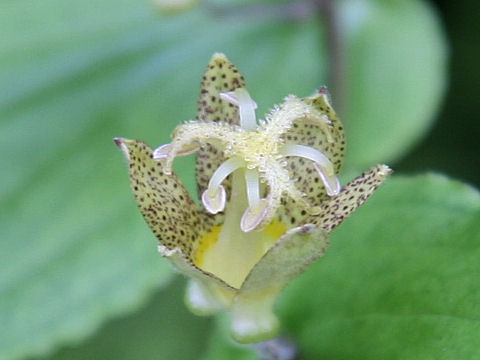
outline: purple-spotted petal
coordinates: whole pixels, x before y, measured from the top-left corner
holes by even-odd
[[[314,223],[329,233],[339,225],[351,214],[366,201],[385,180],[392,171],[387,165],[378,165],[365,172],[343,187],[342,191],[338,195],[328,199],[321,204],[321,215],[317,216],[312,216],[306,221]]]
[[[233,125],[239,125],[239,116],[238,107],[220,97],[220,93],[226,93],[234,91],[235,89],[245,87],[245,82],[243,77],[238,70],[227,58],[224,54],[216,53],[212,57],[204,74],[201,85],[201,91],[198,103],[197,119],[202,121],[213,122],[224,122]],[[211,145],[205,143],[198,153],[196,163],[196,174],[198,189],[198,193],[202,194],[208,186],[209,181],[212,176],[214,171],[225,161],[222,151]],[[228,179],[223,183],[229,195],[231,187],[230,179]]]

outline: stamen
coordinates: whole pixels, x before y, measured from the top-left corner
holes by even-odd
[[[247,169],[245,172],[246,187],[247,191],[248,202],[250,207],[255,208],[259,205],[260,201],[260,197],[259,176],[257,170],[251,170]]]
[[[239,107],[240,126],[245,130],[249,131],[254,130],[258,127],[256,120],[255,109],[257,108],[257,104],[252,100],[249,94],[246,89],[242,88],[238,88],[235,90],[230,92],[220,93],[220,97],[224,100],[233,104]]]
[[[220,185],[220,186],[215,189],[215,191],[210,192],[208,189],[203,192],[202,197],[202,203],[204,204],[205,208],[208,212],[212,214],[216,214],[224,210],[226,202],[226,192],[224,187]]]
[[[341,190],[341,185],[339,180],[337,176],[335,175],[328,175],[321,166],[314,162],[313,165],[317,171],[321,179],[325,186],[326,191],[329,196],[334,196],[339,194]]]
[[[167,143],[156,148],[153,152],[153,159],[157,161],[160,161],[167,158],[169,153],[172,149],[172,145],[169,143]],[[191,145],[187,147],[181,151],[177,152],[176,156],[186,156],[194,153],[198,151],[199,147],[195,144],[191,144]]]
[[[328,175],[334,175],[334,170],[333,165],[329,159],[323,153],[316,149],[312,147],[302,145],[292,144],[285,144],[280,151],[280,153],[286,156],[293,156],[302,157],[310,160],[316,163],[324,169]]]
[[[246,169],[245,172],[245,176],[247,195],[249,207],[245,211],[242,217],[240,225],[243,232],[248,232],[256,228],[260,224],[267,214],[267,208],[268,202],[264,199],[260,199],[260,185],[258,171]]]
[[[283,146],[280,153],[286,156],[293,156],[302,157],[311,160],[321,179],[325,186],[326,191],[329,196],[335,196],[340,192],[341,186],[337,176],[335,174],[333,165],[326,155],[314,148],[307,146],[295,144],[288,144]]]
[[[243,232],[249,232],[255,229],[264,219],[268,212],[268,203],[267,199],[261,199],[259,203],[255,207],[249,206],[245,211],[241,219],[240,227]]]
[[[202,201],[207,211],[213,214],[215,214],[224,210],[226,202],[226,192],[224,188],[221,184],[229,175],[240,167],[245,166],[245,162],[239,157],[232,157],[220,165],[213,174],[209,182],[208,187],[202,194]]]

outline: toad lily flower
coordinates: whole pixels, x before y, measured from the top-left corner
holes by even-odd
[[[239,342],[255,342],[274,337],[280,324],[273,313],[273,305],[278,294],[286,284],[324,254],[329,244],[327,234],[368,199],[391,171],[386,165],[378,165],[368,170],[342,188],[337,176],[343,161],[345,146],[343,127],[331,106],[326,89],[322,88],[311,97],[303,98],[289,96],[262,120],[256,121],[256,105],[246,90],[243,77],[223,54],[214,54],[202,81],[197,120],[179,125],[173,132],[172,141],[153,150],[141,141],[118,138],[114,139],[127,158],[132,189],[142,214],[159,241],[158,251],[170,260],[178,270],[190,277],[186,299],[187,304],[196,314],[210,314],[222,309],[230,311],[232,336]],[[172,170],[174,158],[196,153],[196,175],[202,206],[197,206]]]

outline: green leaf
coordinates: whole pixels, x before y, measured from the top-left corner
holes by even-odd
[[[0,47],[10,53],[11,58],[1,55],[3,88],[0,92],[0,149],[7,154],[2,161],[3,170],[0,189],[1,208],[6,210],[0,218],[2,232],[0,290],[0,316],[2,320],[0,358],[9,359],[50,352],[56,345],[86,337],[106,319],[139,306],[155,288],[170,276],[166,262],[156,253],[156,243],[135,206],[122,156],[111,140],[116,135],[148,140],[154,146],[168,141],[168,134],[178,122],[194,116],[200,77],[213,51],[223,48],[231,53],[252,54],[265,43],[277,44],[270,51],[280,54],[297,46],[298,38],[311,31],[313,24],[305,24],[296,30],[292,24],[279,29],[275,24],[231,24],[227,22],[210,23],[210,18],[199,12],[175,20],[156,19],[155,14],[135,1],[118,3],[110,0],[111,12],[105,11],[103,28],[96,23],[102,19],[85,4],[65,9],[67,19],[53,16],[61,2],[51,0],[43,4],[51,13],[42,8],[21,7],[22,2],[12,3],[0,16],[0,24],[9,26],[1,32],[16,30]],[[186,185],[193,189],[193,166],[178,166],[180,174],[191,175]],[[269,68],[269,54],[258,51],[259,69]],[[47,28],[32,21],[29,11],[38,11],[40,24],[45,25],[41,15],[45,12]],[[82,30],[95,26],[98,37]],[[253,40],[260,32],[263,40],[253,46]],[[26,27],[16,28],[13,16]],[[75,47],[67,43],[70,38],[76,42]],[[235,52],[236,43],[243,44]],[[277,67],[289,60],[287,56]],[[273,76],[267,71],[264,76]]]
[[[471,188],[437,175],[426,175],[413,178],[395,177],[389,181],[359,210],[332,234],[332,245],[326,255],[286,289],[278,305],[278,309],[286,329],[298,342],[304,359],[326,358],[331,359],[472,359],[480,357],[480,350],[475,340],[480,336],[480,296],[478,260],[480,256],[480,194]],[[212,347],[216,351],[233,351],[223,342]]]
[[[423,137],[433,121],[445,88],[446,80],[446,46],[438,17],[427,2],[408,0],[347,0],[342,3],[342,23],[346,31],[347,50],[346,79],[347,90],[345,118],[348,145],[346,165],[360,170],[378,162],[391,163],[403,155]]]
[[[425,175],[411,179],[397,178],[386,184],[373,199],[332,236],[332,246],[324,261],[320,262],[288,290],[281,307],[289,331],[297,337],[307,358],[315,358],[324,355],[331,359],[357,358],[374,359],[472,359],[480,356],[480,350],[473,339],[480,337],[479,307],[480,293],[478,283],[478,259],[480,255],[480,194],[467,186],[435,175]]]
[[[95,336],[81,344],[63,348],[47,359],[54,360],[112,359],[119,360],[144,359],[172,359],[193,360],[198,359],[198,353],[202,352],[205,345],[205,339],[211,327],[211,319],[197,317],[190,313],[179,299],[183,297],[185,282],[178,279],[154,294],[154,298],[146,307],[137,312],[109,322],[103,326]]]
[[[0,316],[2,320],[0,358],[10,359],[50,352],[59,343],[78,341],[92,332],[106,319],[139,306],[155,288],[171,276],[166,263],[156,254],[154,237],[148,230],[135,207],[122,157],[111,141],[114,135],[142,139],[154,146],[168,141],[168,135],[178,122],[194,117],[200,77],[212,52],[224,51],[246,76],[250,91],[259,104],[259,115],[287,94],[306,95],[325,81],[325,55],[318,24],[313,18],[301,22],[269,21],[233,21],[214,17],[201,9],[170,18],[158,17],[148,2],[129,0],[96,2],[47,0],[40,3],[18,0],[0,5],[0,111],[0,149],[3,153],[0,184],[1,234]],[[179,162],[178,171],[190,189],[194,188],[191,161]],[[420,49],[419,66],[430,65],[432,52],[442,58],[439,47],[432,46],[427,54]],[[381,136],[393,136],[388,143],[397,146],[398,137],[392,131],[389,111]],[[417,83],[407,83],[411,93],[421,97],[427,89]],[[362,117],[365,128],[377,128],[379,124],[366,115]],[[353,129],[349,135],[353,149],[361,150],[354,139],[362,136]],[[395,61],[405,63],[411,52],[407,47]],[[374,162],[388,149],[386,145],[368,158]],[[426,21],[435,41],[440,37],[436,28]],[[419,22],[408,22],[408,31],[415,33]],[[432,18],[426,10],[417,15],[415,19]],[[388,74],[398,80],[403,76],[400,71]],[[425,124],[426,117],[416,117],[417,124]],[[361,33],[358,28],[350,27],[348,33]],[[389,27],[388,13],[381,24]],[[399,103],[406,103],[411,98],[398,98]],[[438,93],[430,93],[428,98],[437,99]],[[349,44],[356,53],[362,49]],[[422,78],[418,81],[431,82],[430,78]],[[362,22],[360,29],[371,23]]]

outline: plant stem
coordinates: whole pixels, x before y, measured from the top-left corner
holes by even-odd
[[[329,86],[335,106],[336,111],[340,114],[340,116],[344,115],[345,95],[345,52],[343,35],[341,31],[338,13],[337,0],[316,0],[320,15],[324,19],[325,25],[326,38],[328,57],[328,62]]]

